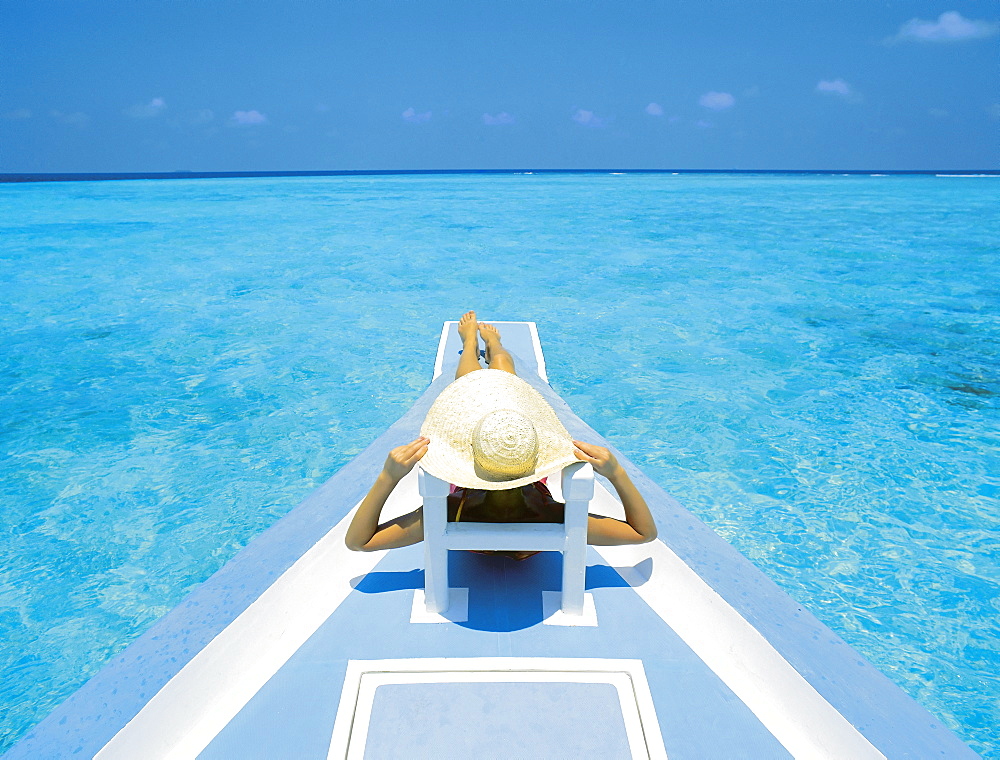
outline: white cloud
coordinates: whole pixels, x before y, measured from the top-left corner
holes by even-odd
[[[268,120],[266,115],[256,110],[250,110],[246,111],[235,111],[231,118],[231,122],[238,126],[249,126],[265,124]]]
[[[695,124],[695,126],[701,129],[709,129],[714,127],[714,124],[712,122],[705,120],[698,120]]]
[[[592,111],[584,109],[579,109],[571,116],[572,120],[583,126],[594,128],[603,128],[610,123],[610,119],[598,116]]]
[[[412,123],[424,123],[430,121],[432,117],[432,111],[418,112],[412,107],[411,107],[402,112],[402,116],[403,120]]]
[[[49,115],[56,120],[62,123],[80,127],[86,126],[90,122],[90,117],[86,114],[82,112],[65,113],[58,110],[52,110]]]
[[[30,119],[33,114],[31,110],[24,108],[20,108],[4,113],[3,118],[11,120],[21,120]]]
[[[988,37],[998,32],[998,26],[994,23],[966,19],[956,11],[949,11],[941,14],[935,22],[914,18],[903,24],[896,36],[887,41],[952,42]]]
[[[506,112],[501,112],[495,115],[492,115],[488,113],[484,113],[482,116],[483,123],[487,125],[494,126],[509,125],[515,123],[515,118],[510,114]]]
[[[729,93],[712,91],[702,95],[699,99],[699,104],[704,107],[709,109],[718,111],[725,110],[735,105],[735,98]]]
[[[743,95],[744,97],[749,98],[756,97],[760,95],[760,88],[758,85],[754,85],[744,90]]]
[[[853,91],[850,85],[844,79],[838,78],[833,80],[822,80],[817,83],[815,90],[821,93],[835,94],[845,97],[852,95]]]
[[[659,117],[663,116],[664,112],[662,106],[654,102],[650,102],[645,108],[645,113],[652,116]]]
[[[152,99],[149,103],[133,105],[122,112],[131,118],[140,119],[146,119],[155,117],[162,113],[166,108],[166,104],[164,98],[158,97]]]

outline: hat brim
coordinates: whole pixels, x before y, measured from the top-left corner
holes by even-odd
[[[578,460],[574,453],[572,438],[541,394],[522,379],[506,371],[487,369],[468,373],[446,387],[431,406],[419,433],[430,440],[430,445],[420,464],[425,471],[454,485],[485,490],[504,490],[526,485],[552,475]],[[502,480],[492,479],[475,464],[472,446],[473,429],[482,417],[498,409],[514,409],[530,419],[534,425],[538,436],[538,456],[533,470],[518,478]]]

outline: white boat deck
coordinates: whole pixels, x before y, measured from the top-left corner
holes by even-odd
[[[660,528],[660,540],[634,547],[589,548],[587,575],[588,608],[582,619],[559,614],[560,554],[545,552],[523,561],[454,551],[449,558],[453,603],[444,617],[423,609],[423,555],[421,546],[369,554],[348,552],[342,540],[355,506],[375,476],[389,447],[414,438],[426,409],[453,374],[460,347],[452,323],[445,324],[432,385],[412,410],[353,462],[217,573],[12,749],[6,757],[193,758],[464,758],[480,756],[567,758],[828,758],[975,757],[974,753],[706,527],[623,459],[649,501]],[[546,396],[575,437],[606,444],[548,387],[538,335],[532,323],[497,323],[518,363],[519,373]],[[395,491],[386,511],[401,513],[419,504],[414,472]],[[591,510],[620,517],[622,507],[600,482]]]

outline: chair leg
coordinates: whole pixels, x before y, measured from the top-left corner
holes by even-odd
[[[447,497],[449,493],[449,485],[446,481],[439,479],[420,469],[418,475],[419,488],[423,501],[424,545],[425,549],[425,601],[427,612],[442,613],[449,609],[448,551],[443,544],[447,526]]]
[[[586,561],[586,545],[585,540],[567,541],[567,546],[563,553],[563,563],[561,609],[565,614],[582,615],[584,604]]]
[[[433,613],[443,613],[447,611],[450,605],[448,570],[448,551],[445,547],[433,546],[429,543],[425,543],[425,603],[427,611]]]
[[[594,493],[593,471],[590,465],[580,462],[564,468],[561,481],[563,496],[566,502],[564,523],[565,539],[563,554],[563,575],[561,608],[564,613],[574,615],[582,615],[584,603],[587,542],[587,507]]]

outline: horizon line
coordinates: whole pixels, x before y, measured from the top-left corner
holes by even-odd
[[[186,179],[278,177],[358,176],[475,174],[775,174],[808,175],[915,175],[1000,176],[1000,169],[799,169],[692,169],[688,168],[660,169],[589,168],[579,169],[523,168],[519,169],[370,169],[348,170],[278,170],[210,171],[179,170],[167,172],[14,172],[0,173],[0,184],[7,183],[160,179]]]

